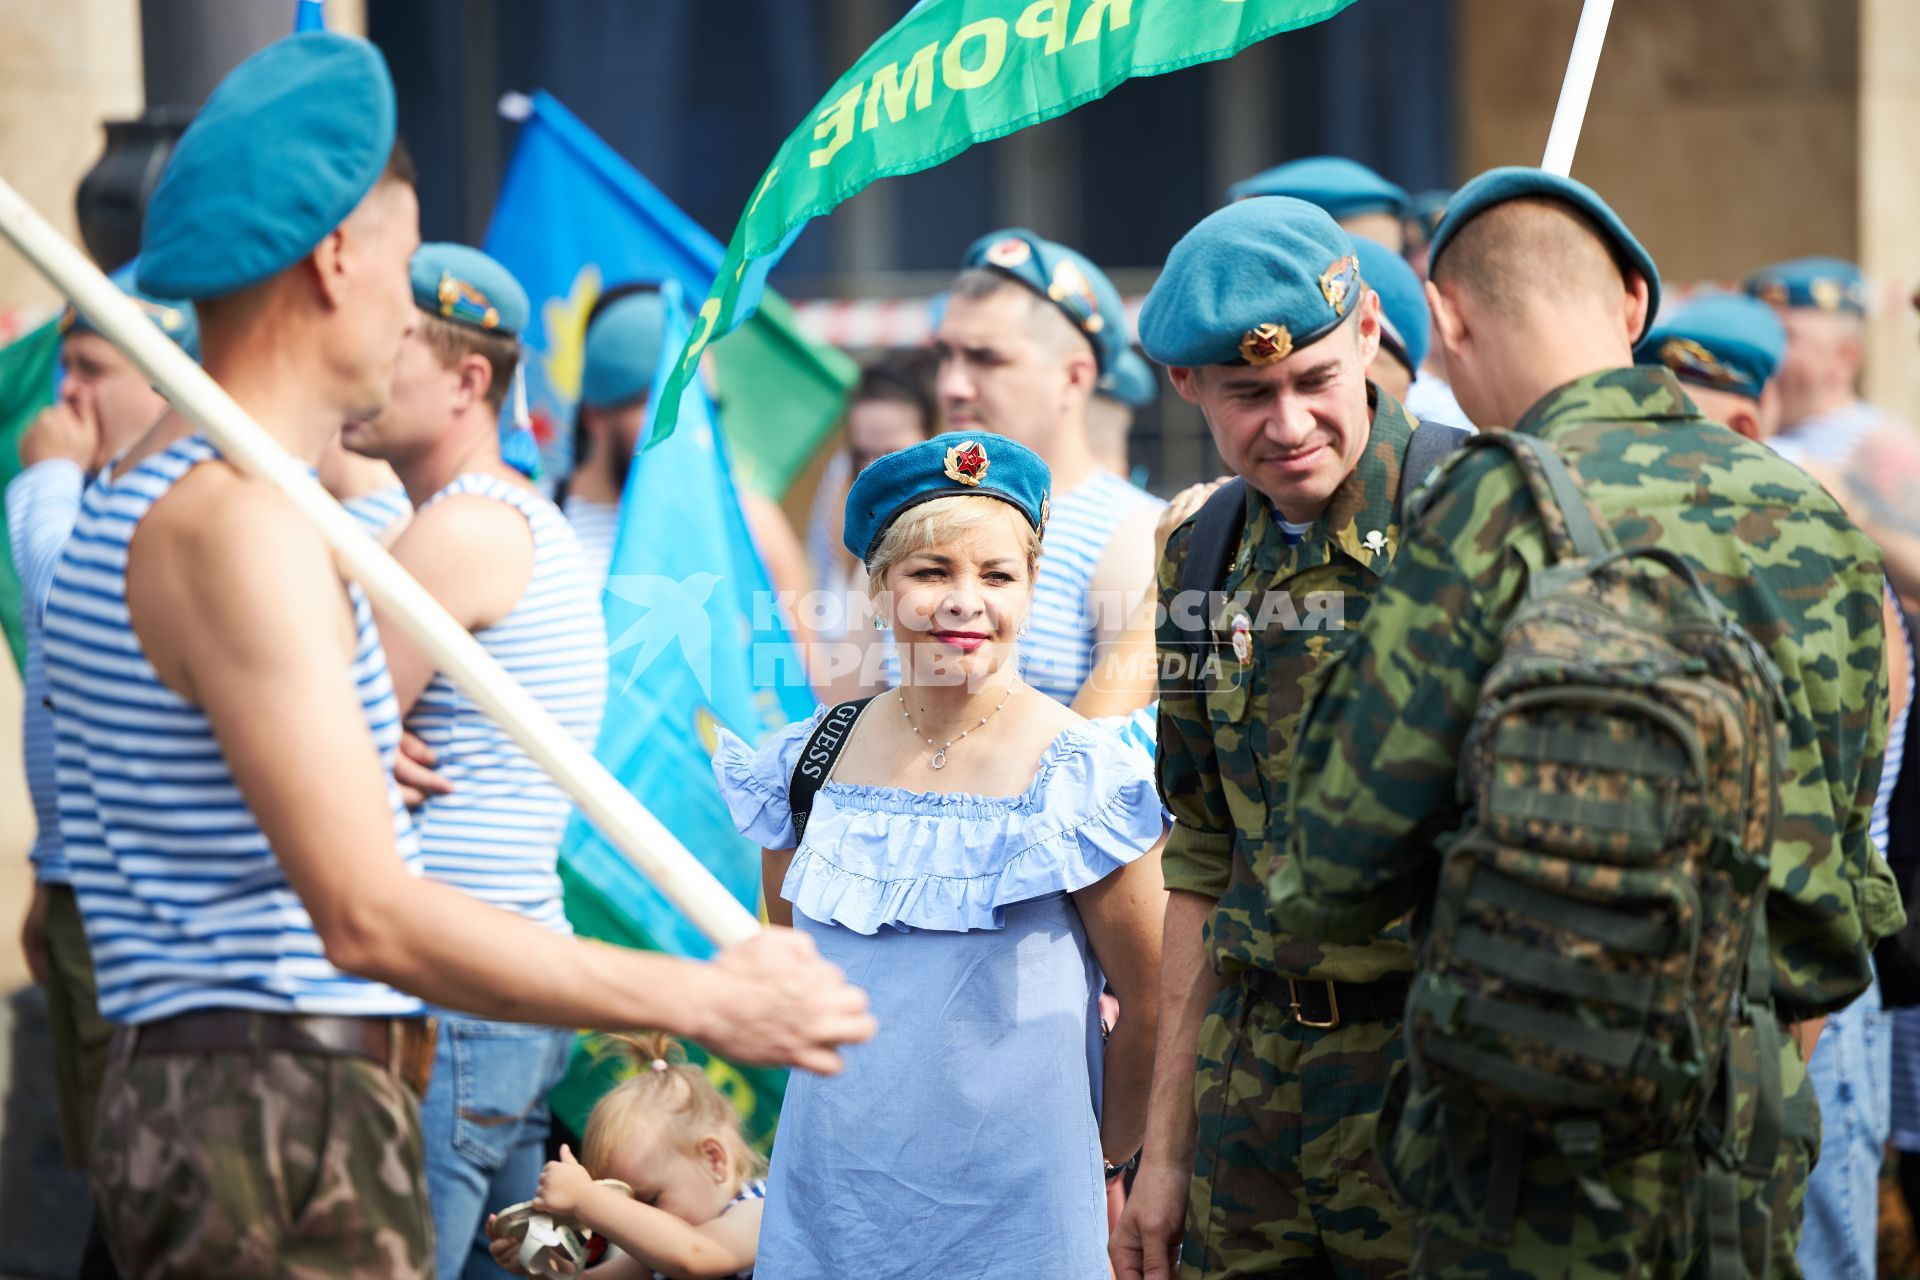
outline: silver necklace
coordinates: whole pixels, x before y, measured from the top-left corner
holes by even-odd
[[[906,699],[903,690],[899,695],[903,715],[915,736],[921,738],[931,747],[935,748],[930,765],[935,771],[946,768],[949,750],[972,732],[983,726],[1005,706],[1013,690],[1010,685],[1000,704],[963,732],[944,743],[937,743],[919,730],[907,708]]]

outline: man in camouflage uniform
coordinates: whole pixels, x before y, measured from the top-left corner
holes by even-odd
[[[1625,367],[1657,304],[1658,277],[1650,258],[1604,202],[1582,185],[1526,168],[1487,173],[1458,195],[1435,239],[1429,301],[1461,402],[1478,423],[1504,423],[1552,442],[1579,478],[1589,502],[1623,545],[1656,543],[1681,553],[1778,665],[1788,706],[1788,747],[1767,914],[1773,1012],[1790,1029],[1780,1058],[1785,1130],[1771,1177],[1742,1177],[1737,1211],[1709,1212],[1701,1154],[1690,1134],[1666,1151],[1607,1163],[1583,1179],[1556,1155],[1528,1151],[1511,1240],[1482,1240],[1472,1228],[1448,1157],[1471,1148],[1476,1131],[1436,1133],[1439,1099],[1402,1071],[1382,1122],[1382,1149],[1397,1185],[1414,1205],[1417,1275],[1526,1276],[1683,1274],[1706,1258],[1719,1273],[1793,1275],[1800,1198],[1820,1125],[1803,1063],[1824,1017],[1867,987],[1872,943],[1900,923],[1903,912],[1866,833],[1886,729],[1879,554],[1814,482],[1768,450],[1702,418],[1667,369]],[[1540,517],[1517,468],[1496,450],[1465,453],[1416,500],[1411,532],[1356,635],[1312,708],[1291,777],[1295,824],[1272,886],[1274,916],[1284,927],[1331,940],[1359,940],[1429,899],[1440,860],[1435,838],[1460,824],[1455,763],[1504,625],[1549,557]],[[1737,1150],[1757,1123],[1755,1034],[1748,1028],[1733,1037]]]
[[[1196,602],[1178,595],[1196,524],[1177,530],[1160,565],[1159,590],[1173,617],[1161,627],[1160,789],[1176,820],[1163,857],[1168,889],[1161,1030],[1143,1161],[1112,1251],[1122,1278],[1171,1276],[1169,1256],[1185,1230],[1179,1274],[1188,1277],[1405,1275],[1411,1245],[1406,1215],[1390,1198],[1372,1151],[1376,1114],[1402,1048],[1401,1019],[1411,962],[1404,923],[1388,923],[1347,945],[1327,946],[1272,927],[1264,888],[1288,835],[1287,773],[1302,708],[1371,598],[1400,534],[1395,503],[1414,421],[1364,374],[1380,342],[1379,298],[1360,280],[1351,242],[1322,209],[1283,196],[1240,201],[1208,217],[1175,247],[1142,312],[1142,343],[1184,398],[1200,407],[1223,457],[1246,484],[1218,495],[1239,512],[1236,554],[1209,610],[1219,674],[1190,680],[1178,673],[1197,654],[1176,620]]]

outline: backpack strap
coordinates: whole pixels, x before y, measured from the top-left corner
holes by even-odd
[[[1221,589],[1239,546],[1244,520],[1246,481],[1236,476],[1210,495],[1193,518],[1194,525],[1176,581],[1176,595],[1202,594],[1209,596]],[[1167,615],[1194,653],[1213,641],[1206,610],[1172,609]]]
[[[803,747],[790,778],[788,797],[795,833],[796,847],[804,833],[817,793],[829,776],[847,741],[854,723],[865,708],[878,694],[866,698],[844,702],[833,707],[814,729]]]
[[[1508,430],[1476,433],[1463,447],[1500,448],[1509,454],[1519,466],[1541,515],[1550,548],[1556,561],[1596,558],[1616,548],[1612,538],[1595,519],[1577,480],[1553,446],[1541,438]]]
[[[1396,522],[1405,530],[1411,494],[1446,457],[1460,449],[1474,433],[1465,429],[1421,418],[1416,423],[1403,456],[1399,487],[1396,499]]]

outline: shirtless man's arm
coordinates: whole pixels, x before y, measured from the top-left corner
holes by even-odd
[[[385,775],[366,728],[349,667],[355,639],[351,613],[326,546],[280,493],[211,462],[181,480],[144,519],[129,550],[128,601],[135,630],[162,681],[206,713],[242,793],[336,966],[478,1016],[570,1027],[657,1027],[700,1040],[724,1055],[827,1072],[839,1068],[836,1044],[867,1039],[875,1028],[863,997],[799,935],[771,929],[706,965],[572,940],[485,905],[455,889],[410,874],[396,852]]]

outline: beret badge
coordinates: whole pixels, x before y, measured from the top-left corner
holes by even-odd
[[[1819,309],[1825,311],[1838,311],[1846,301],[1846,289],[1840,281],[1820,276],[1810,281],[1808,287],[1812,300]]]
[[[458,319],[490,331],[498,327],[500,320],[499,314],[484,293],[457,279],[448,272],[443,272],[437,290],[440,316],[445,319]]]
[[[1674,372],[1697,378],[1716,386],[1737,387],[1744,385],[1746,381],[1740,374],[1726,366],[1707,349],[1691,339],[1672,336],[1660,345],[1659,354],[1660,361]]]
[[[1262,367],[1279,362],[1291,354],[1293,347],[1291,334],[1285,326],[1269,322],[1257,326],[1244,334],[1239,344],[1240,355],[1249,366]]]
[[[1104,327],[1105,322],[1099,311],[1099,304],[1085,275],[1071,260],[1063,259],[1055,267],[1047,291],[1049,299],[1078,316],[1081,327],[1089,333],[1099,333]]]
[[[983,446],[976,441],[968,440],[959,443],[948,449],[945,462],[945,474],[954,481],[975,488],[981,484],[987,472],[990,462]]]
[[[989,265],[1010,271],[1024,265],[1032,258],[1032,248],[1026,240],[1018,237],[1009,237],[993,243],[986,251],[985,260]]]
[[[1358,258],[1350,253],[1334,262],[1319,277],[1319,287],[1327,302],[1337,316],[1343,315],[1358,278]]]

